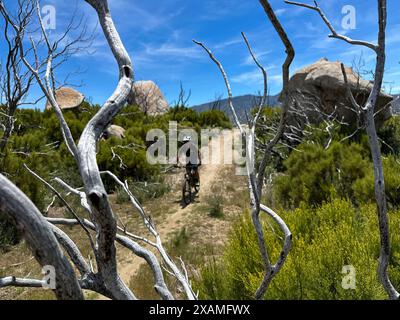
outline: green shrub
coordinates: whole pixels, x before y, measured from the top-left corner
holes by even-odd
[[[268,299],[297,299],[301,300],[316,299],[385,299],[387,296],[377,278],[377,268],[380,240],[375,205],[364,205],[357,211],[349,201],[335,200],[314,209],[305,207],[281,214],[294,235],[292,249],[285,264],[278,275],[272,281],[264,298]],[[259,253],[256,235],[250,217],[247,215],[236,223],[231,233],[225,254],[221,260],[202,269],[200,281],[196,283],[196,289],[200,290],[201,298],[210,299],[217,297],[225,299],[252,299],[263,277],[263,264]],[[396,231],[400,224],[399,212],[391,212],[390,216],[391,236],[393,245],[390,266],[390,276],[396,288],[400,283],[400,235]],[[282,234],[271,220],[268,224],[264,222],[265,240],[271,261],[276,261],[280,254]],[[356,290],[342,288],[343,266],[354,265],[356,272]],[[224,277],[219,277],[223,271]],[[214,284],[219,281],[218,287]],[[269,224],[273,226],[273,231]]]
[[[12,223],[8,217],[1,213],[0,214],[0,252],[5,251],[11,246],[12,246],[16,244],[20,241],[21,236],[14,224]]]
[[[121,204],[128,203],[130,200],[130,198],[128,194],[127,194],[123,188],[118,186],[116,189],[116,202],[117,204]]]
[[[210,217],[217,218],[221,218],[224,216],[223,205],[223,198],[222,194],[218,193],[214,194],[207,199],[208,209]]]
[[[277,202],[291,208],[296,207],[302,202],[312,205],[317,205],[329,200],[332,196],[337,195],[344,198],[354,199],[354,193],[352,187],[353,183],[358,179],[364,178],[367,173],[372,170],[365,151],[360,145],[354,143],[349,145],[335,142],[326,151],[323,146],[305,143],[298,147],[299,152],[294,151],[284,163],[286,171],[277,177],[275,183],[275,187]]]
[[[378,130],[378,134],[382,142],[381,144],[382,152],[385,154],[393,154],[398,156],[400,153],[400,116],[393,116],[392,118],[385,122],[385,124]]]
[[[383,158],[383,165],[385,181],[386,196],[389,205],[393,207],[398,207],[400,204],[400,165],[397,159],[394,156],[390,155],[386,158]],[[372,169],[367,172],[365,177],[356,181],[353,186],[354,193],[358,203],[367,203],[376,201],[375,200],[374,177],[374,173]]]
[[[219,110],[209,110],[199,113],[192,109],[181,106],[177,106],[170,109],[167,115],[170,121],[175,121],[179,122],[181,126],[195,127],[197,126],[199,130],[202,127],[214,127],[225,128],[229,129],[233,127],[229,119],[225,114],[225,113]]]
[[[186,228],[183,228],[178,231],[180,232],[176,232],[170,242],[169,246],[173,248],[174,254],[176,255],[185,250],[185,248],[188,244],[190,238],[190,234]]]
[[[225,114],[225,113],[219,110],[209,110],[201,113],[200,113],[199,117],[200,117],[199,121],[202,127],[214,127],[225,128],[229,129],[233,127],[232,126],[229,119]]]
[[[226,284],[226,275],[227,271],[224,264],[219,262],[213,255],[212,260],[205,264],[201,269],[201,281],[195,281],[194,288],[200,292],[200,298],[203,299],[205,298],[209,300],[223,300],[230,296],[230,293],[227,285]]]
[[[160,198],[165,194],[170,191],[170,185],[166,183],[161,176],[155,180],[154,179],[150,182],[135,182],[130,184],[131,189],[138,200],[142,203],[150,199]]]

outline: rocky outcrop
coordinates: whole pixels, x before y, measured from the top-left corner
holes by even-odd
[[[302,108],[302,112],[307,114],[307,116],[311,122],[317,123],[322,120],[324,114],[333,116],[337,119],[348,123],[352,123],[358,119],[346,92],[347,88],[343,76],[340,62],[331,62],[326,59],[321,59],[315,63],[304,68],[296,72],[289,81],[289,92],[297,101],[296,108]],[[370,93],[373,86],[371,82],[361,78],[351,67],[345,67],[348,83],[359,105],[364,105]],[[379,97],[376,110],[377,114],[376,119],[380,123],[390,118],[392,114],[390,103],[393,99],[393,97],[382,92]]]
[[[148,115],[157,115],[166,113],[168,110],[168,104],[163,95],[161,91],[155,83],[151,81],[138,81],[133,84],[132,91],[128,100],[128,104],[133,105],[138,105],[143,112]]]
[[[394,99],[392,103],[392,110],[395,115],[400,115],[400,95],[396,95],[395,94]]]
[[[56,99],[61,109],[65,110],[68,109],[73,109],[77,108],[81,105],[85,98],[84,95],[77,91],[71,88],[65,87],[63,87],[56,90]],[[46,104],[46,109],[48,110],[52,109],[52,107],[49,101],[47,101]]]
[[[126,138],[125,137],[125,129],[120,126],[116,125],[110,125],[106,130],[104,133],[103,137],[106,139],[108,139],[112,137],[116,137],[120,139]]]

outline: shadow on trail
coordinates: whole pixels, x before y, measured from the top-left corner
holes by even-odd
[[[189,202],[187,204],[184,199],[180,199],[174,202],[180,204],[181,208],[181,209],[185,209],[187,207],[192,204],[197,203],[199,202],[198,197],[199,199],[199,194],[198,193],[192,194]]]

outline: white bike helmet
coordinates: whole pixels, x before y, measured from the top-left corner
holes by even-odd
[[[190,141],[193,139],[189,136],[185,136],[183,139],[183,143],[184,141],[185,143]]]

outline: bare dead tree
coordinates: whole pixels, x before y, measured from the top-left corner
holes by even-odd
[[[45,73],[40,73],[40,65],[36,43],[31,41],[35,60],[32,64],[25,55],[23,38],[18,41],[20,56],[25,66],[30,70],[52,107],[58,118],[66,145],[76,162],[83,184],[83,191],[74,188],[59,179],[55,179],[62,187],[80,197],[82,207],[89,213],[90,221],[79,218],[65,200],[61,200],[76,219],[55,219],[38,217],[38,211],[34,205],[21,196],[21,192],[8,180],[0,175],[1,180],[0,197],[1,202],[0,210],[11,216],[26,236],[27,242],[37,251],[36,258],[42,265],[46,263],[55,266],[58,277],[56,294],[58,298],[71,298],[75,299],[83,297],[81,289],[91,290],[102,294],[112,299],[136,299],[135,295],[121,279],[117,269],[116,249],[115,241],[124,246],[136,255],[145,259],[153,272],[155,283],[154,288],[162,299],[174,299],[165,283],[160,263],[153,253],[136,242],[140,241],[157,249],[167,267],[167,271],[177,279],[188,299],[198,299],[191,287],[184,264],[179,268],[165,251],[159,235],[153,223],[129,189],[128,184],[121,181],[112,173],[108,173],[128,194],[134,207],[139,213],[146,227],[155,238],[155,242],[128,232],[125,225],[118,226],[118,217],[111,207],[96,160],[96,147],[103,133],[126,103],[131,90],[134,73],[131,60],[121,40],[110,13],[107,0],[85,0],[96,10],[101,27],[119,67],[119,82],[114,92],[102,107],[87,124],[77,144],[74,140],[56,98],[54,70],[54,61],[60,55],[57,51],[57,42],[52,42],[47,35],[40,14],[40,6],[38,0],[33,0],[47,52],[45,59]],[[88,265],[77,247],[71,239],[54,225],[80,225],[91,240],[90,231],[96,233],[95,242],[92,246],[97,268],[97,273]],[[0,287],[4,286],[29,284],[37,287],[42,283],[38,280],[20,279],[7,277],[0,280]],[[19,218],[28,211],[33,212],[32,216],[42,224],[41,229],[36,230],[37,226]],[[58,248],[61,244],[70,260],[81,273],[79,281],[75,274],[68,271],[73,269]],[[62,195],[52,186],[30,170],[35,177],[41,181],[61,199]],[[11,16],[3,7],[6,19],[14,29],[18,29]],[[45,256],[39,249],[53,246],[55,250],[47,250]],[[32,232],[49,234],[46,239],[43,235],[29,236]]]
[[[4,99],[5,112],[2,116],[5,118],[4,131],[0,141],[0,152],[3,152],[14,129],[15,119],[14,115],[17,109],[24,101],[34,79],[33,74],[25,68],[20,57],[18,39],[23,38],[27,27],[34,12],[34,8],[30,1],[20,1],[21,10],[17,12],[16,23],[17,29],[11,28],[8,20],[5,19],[2,1],[0,3],[0,13],[4,21],[4,38],[6,46],[5,55],[6,53],[5,61],[6,61],[3,72],[0,79],[0,83],[1,97],[0,102]]]
[[[5,27],[4,36],[7,47],[7,55],[4,73],[0,80],[1,97],[5,100],[5,119],[4,132],[0,142],[0,153],[4,150],[14,129],[15,119],[14,115],[18,107],[22,105],[35,105],[43,99],[49,96],[45,94],[34,101],[27,101],[26,98],[29,90],[36,81],[35,73],[23,62],[33,56],[35,61],[34,66],[38,74],[42,76],[46,71],[47,59],[40,59],[39,46],[44,44],[48,47],[50,43],[48,37],[41,33],[41,38],[34,42],[35,34],[38,30],[35,30],[35,19],[37,8],[34,0],[20,0],[18,4],[17,14],[15,14],[11,23],[4,3],[0,0],[0,13],[4,21]],[[52,41],[52,46],[49,50],[52,55],[52,64],[50,82],[53,89],[65,86],[69,78],[79,72],[72,72],[68,73],[63,81],[57,81],[53,71],[62,65],[72,56],[85,50],[91,46],[93,39],[93,34],[88,34],[83,15],[78,21],[76,18],[77,12],[69,21],[64,31],[56,40]],[[30,46],[21,50],[20,44],[22,39],[29,38]],[[81,29],[81,32],[77,35],[72,35],[72,32]]]
[[[331,32],[329,37],[342,40],[352,45],[363,46],[368,48],[374,51],[376,55],[376,62],[373,87],[365,104],[360,106],[353,95],[352,90],[348,86],[348,97],[354,107],[359,110],[363,117],[369,141],[370,149],[374,167],[375,199],[376,198],[380,237],[380,253],[378,269],[378,277],[390,299],[399,299],[400,295],[391,283],[388,270],[391,251],[388,215],[382,159],[381,151],[375,123],[375,111],[379,95],[382,89],[386,58],[385,54],[386,50],[385,46],[387,18],[387,0],[377,0],[378,18],[378,24],[379,28],[377,44],[361,40],[354,40],[350,38],[339,34],[334,28],[316,1],[311,5],[290,1],[284,1],[288,4],[304,7],[317,12],[320,16]],[[342,64],[342,74],[347,84],[347,75]]]
[[[251,56],[254,62],[260,70],[263,76],[264,84],[264,92],[256,113],[254,117],[250,122],[247,130],[239,121],[233,102],[231,89],[228,77],[222,65],[215,57],[211,51],[202,43],[195,40],[193,41],[204,49],[219,69],[224,79],[228,94],[228,104],[232,113],[236,125],[239,129],[241,135],[246,144],[246,166],[251,202],[251,209],[252,219],[257,235],[260,252],[262,257],[265,270],[265,275],[260,285],[255,294],[255,299],[262,299],[264,296],[272,279],[278,274],[284,263],[288,255],[291,248],[292,235],[288,227],[278,214],[266,206],[262,204],[263,190],[265,175],[265,171],[273,149],[280,141],[284,134],[287,120],[288,112],[292,103],[288,90],[289,76],[289,69],[295,55],[294,49],[287,35],[268,1],[264,0],[259,0],[274,28],[278,34],[286,49],[287,56],[282,67],[283,88],[282,93],[284,102],[282,108],[279,124],[272,138],[262,149],[262,159],[257,169],[255,166],[255,152],[256,130],[260,116],[265,105],[268,93],[267,84],[267,73],[265,69],[258,60],[253,52],[249,43],[244,33],[242,35]],[[265,243],[263,226],[260,220],[260,214],[262,211],[277,223],[284,234],[284,240],[281,253],[275,264],[271,262]]]
[[[186,93],[186,91],[183,86],[182,82],[180,82],[180,90],[177,101],[173,104],[176,106],[181,107],[188,107],[188,103],[191,97],[192,93],[190,89],[188,93]]]
[[[211,110],[216,110],[221,111],[222,99],[222,94],[215,94],[214,102],[212,103]]]

